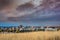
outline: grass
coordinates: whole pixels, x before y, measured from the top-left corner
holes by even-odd
[[[60,40],[60,36],[57,36],[56,34],[56,36],[48,38],[48,40]]]
[[[42,32],[44,31],[41,31],[37,32],[32,32],[20,33],[0,33],[0,40],[60,40],[60,31],[48,31]]]

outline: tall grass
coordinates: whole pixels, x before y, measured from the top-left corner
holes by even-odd
[[[49,31],[51,32],[47,31],[45,32],[39,31],[41,32],[37,31],[39,32],[33,32],[21,33],[1,33],[0,36],[0,40],[60,40],[60,30],[59,32],[55,31],[57,32],[54,31],[54,32]]]
[[[48,40],[60,40],[60,36],[56,36],[48,38]]]

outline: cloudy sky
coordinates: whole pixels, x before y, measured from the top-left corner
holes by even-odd
[[[0,0],[0,26],[13,26],[11,25],[16,26],[21,24],[24,25],[38,25],[42,26],[51,25],[55,25],[53,26],[58,25],[60,25],[60,0]]]

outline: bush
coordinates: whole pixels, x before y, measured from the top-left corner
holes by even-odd
[[[0,31],[1,32],[2,32],[1,28]]]

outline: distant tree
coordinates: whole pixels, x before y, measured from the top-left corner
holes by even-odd
[[[8,32],[11,32],[13,30],[10,28],[8,28]]]
[[[21,29],[23,26],[24,25],[20,25]]]
[[[0,32],[2,32],[2,29],[0,27]]]
[[[14,27],[12,27],[8,29],[8,32],[14,32]]]
[[[17,33],[19,33],[19,29],[17,27],[16,32]]]
[[[18,29],[17,31],[16,29],[16,33],[19,33]]]

